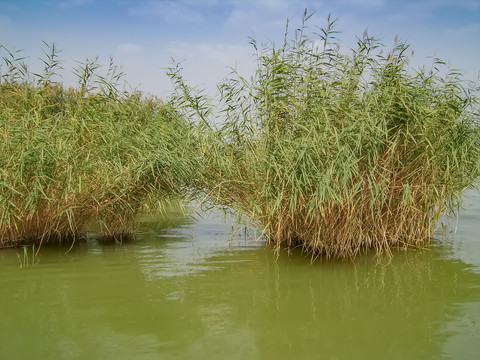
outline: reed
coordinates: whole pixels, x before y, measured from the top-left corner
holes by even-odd
[[[336,38],[336,21],[329,18],[326,26],[313,35],[308,29],[309,15],[305,14],[300,27],[292,34],[287,28],[283,45],[251,43],[256,51],[258,68],[254,76],[248,81],[234,71],[218,86],[221,105],[217,108],[210,106],[206,97],[186,84],[177,65],[169,73],[176,88],[175,105],[191,118],[195,117],[203,135],[202,146],[205,170],[194,186],[214,202],[247,216],[263,227],[267,240],[276,250],[300,246],[314,257],[339,258],[353,258],[360,253],[374,249],[380,254],[394,248],[422,247],[429,241],[441,214],[458,210],[463,190],[478,184],[480,172],[480,128],[476,85],[465,82],[458,71],[448,69],[438,58],[431,69],[416,70],[409,65],[411,53],[407,44],[395,38],[394,48],[388,49],[366,32],[358,38],[356,48],[344,50]]]
[[[122,81],[122,75],[111,61],[107,67],[99,65],[96,59],[87,60],[74,69],[79,85],[75,88],[66,88],[56,80],[62,63],[58,60],[58,51],[53,44],[46,53],[44,74],[32,74],[18,54],[3,48],[4,64],[0,79],[0,247],[75,238],[84,233],[87,224],[97,220],[101,222],[103,234],[118,240],[133,233],[135,215],[141,210],[161,208],[167,200],[181,196],[199,163],[196,147],[189,124],[168,105],[154,97],[147,97],[137,91],[127,91]]]

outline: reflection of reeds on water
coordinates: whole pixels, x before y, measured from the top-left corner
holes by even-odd
[[[218,116],[225,121],[218,127],[206,98],[186,85],[178,68],[172,69],[170,75],[177,86],[180,104],[189,103],[189,116],[197,116],[204,132],[202,151],[206,167],[203,175],[194,186],[208,195],[213,201],[245,214],[263,226],[269,243],[276,249],[301,247],[314,256],[353,258],[359,253],[373,248],[378,253],[389,252],[391,248],[421,247],[429,240],[442,213],[456,210],[459,198],[465,189],[475,184],[480,174],[480,134],[475,89],[461,80],[461,74],[448,68],[445,76],[441,75],[442,62],[437,60],[432,70],[415,70],[409,67],[408,45],[396,39],[393,49],[388,51],[376,38],[366,33],[359,37],[355,49],[343,51],[335,39],[335,21],[330,21],[317,38],[307,37],[307,15],[292,39],[287,33],[282,47],[261,45],[252,40],[257,56],[258,70],[250,82],[234,72],[219,88],[222,105]]]
[[[54,81],[60,68],[57,49],[51,45],[44,60],[45,72],[39,75],[30,73],[17,53],[0,48],[6,56],[0,83],[0,247],[13,246],[25,243],[73,239],[85,232],[85,226],[94,219],[101,221],[103,234],[116,240],[130,235],[134,227],[134,218],[139,210],[159,209],[164,199],[178,197],[197,165],[192,138],[188,124],[168,105],[153,97],[146,97],[138,92],[127,92],[121,82],[122,75],[112,62],[104,72],[95,60],[88,60],[74,71],[79,81],[79,88],[69,89]]]

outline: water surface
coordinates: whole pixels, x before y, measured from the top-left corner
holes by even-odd
[[[397,253],[392,257],[363,256],[354,262],[311,262],[298,252],[289,256],[283,252],[279,259],[250,233],[241,228],[232,233],[232,225],[214,217],[194,220],[175,214],[165,219],[151,218],[144,222],[137,240],[121,245],[103,244],[93,237],[73,247],[43,247],[37,258],[32,258],[31,248],[25,255],[22,249],[0,250],[0,359],[358,359],[480,359],[480,195],[471,192],[457,226],[457,232],[438,238],[429,249]]]

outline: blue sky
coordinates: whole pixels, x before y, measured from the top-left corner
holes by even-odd
[[[248,37],[254,35],[258,41],[280,41],[283,35],[286,19],[290,18],[293,26],[298,25],[305,8],[315,13],[310,22],[310,27],[323,26],[329,13],[339,18],[338,29],[342,32],[341,39],[347,46],[354,43],[356,35],[361,35],[366,27],[373,34],[380,37],[385,45],[391,46],[396,35],[410,43],[415,53],[413,65],[431,64],[431,56],[439,57],[462,71],[467,79],[476,80],[480,69],[480,0],[357,0],[308,1],[268,0],[263,1],[205,0],[58,0],[0,0],[0,43],[8,48],[24,49],[24,54],[29,56],[28,63],[34,70],[41,65],[37,58],[41,56],[42,41],[53,42],[62,50],[61,56],[64,68],[69,69],[79,60],[99,55],[100,62],[107,64],[110,54],[127,74],[128,81],[141,90],[166,97],[171,86],[164,69],[171,64],[171,59],[183,60],[184,75],[189,83],[205,87],[212,96],[215,92],[215,84],[228,73],[227,66],[236,66],[241,73],[247,76],[254,70],[253,50],[248,43]],[[74,77],[67,71],[63,76],[64,83],[70,84]]]

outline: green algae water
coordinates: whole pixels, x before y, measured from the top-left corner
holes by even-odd
[[[177,214],[164,218],[148,218],[143,223],[137,240],[121,245],[103,244],[93,237],[72,247],[44,246],[35,258],[32,248],[0,250],[0,359],[336,359],[480,359],[480,196],[472,192],[467,198],[458,223],[453,223],[444,237],[440,237],[427,249],[397,253],[392,257],[361,256],[354,263],[317,261],[311,264],[309,258],[295,252],[289,256],[285,252],[278,258],[250,233],[241,228],[233,232],[231,224],[215,217],[194,220]]]

